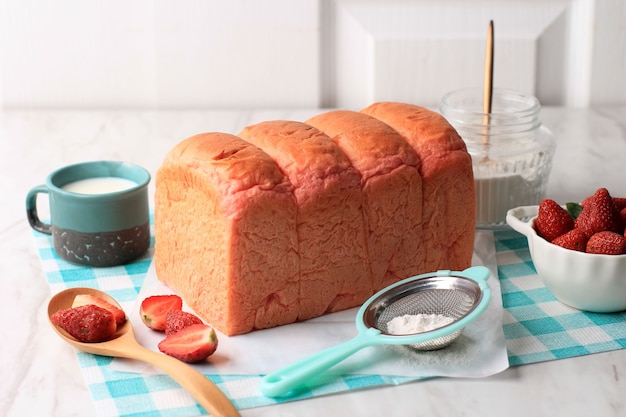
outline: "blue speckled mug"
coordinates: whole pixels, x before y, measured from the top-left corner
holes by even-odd
[[[61,258],[73,263],[95,267],[105,267],[125,264],[143,255],[149,247],[150,237],[148,186],[151,178],[149,172],[142,167],[129,163],[114,161],[93,161],[63,167],[55,171],[48,176],[45,183],[31,189],[27,194],[26,203],[27,218],[32,228],[39,232],[52,235],[54,249]],[[37,198],[38,194],[48,194],[51,223],[44,223],[39,217],[37,207]]]

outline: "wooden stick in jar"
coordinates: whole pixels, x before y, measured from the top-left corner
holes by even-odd
[[[483,111],[484,115],[483,123],[485,127],[485,131],[483,137],[483,143],[487,145],[489,141],[488,130],[489,130],[490,114],[492,110],[493,82],[493,69],[494,47],[494,25],[492,19],[489,24],[487,36],[484,73]]]

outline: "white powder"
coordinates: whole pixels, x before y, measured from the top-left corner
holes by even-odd
[[[389,334],[400,335],[414,334],[426,332],[446,325],[454,321],[454,319],[440,314],[420,314],[399,316],[387,322],[387,330]]]
[[[543,197],[545,189],[545,179],[547,175],[538,170],[534,172],[526,172],[517,174],[501,172],[504,168],[497,165],[474,163],[474,174],[476,198],[476,223],[479,228],[498,228],[506,225],[506,214],[509,209],[517,207],[538,204]]]

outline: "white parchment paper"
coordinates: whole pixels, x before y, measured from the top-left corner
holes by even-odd
[[[442,350],[427,352],[419,352],[405,346],[376,346],[363,349],[327,372],[337,374],[382,375],[415,377],[484,377],[501,372],[509,366],[502,325],[503,312],[501,294],[497,273],[493,233],[485,231],[477,231],[472,265],[483,265],[489,268],[491,275],[488,282],[492,292],[490,304],[481,317],[465,328],[460,337],[450,346]],[[231,337],[218,333],[219,344],[216,353],[205,363],[192,365],[204,374],[260,375],[269,373],[321,350],[347,341],[356,335],[355,318],[358,307],[306,321]],[[152,265],[147,274],[133,311],[127,313],[134,327],[138,341],[147,348],[158,351],[157,345],[164,338],[164,334],[147,328],[140,319],[139,308],[142,300],[150,295],[170,294],[175,293],[157,279]],[[120,371],[143,373],[160,373],[158,369],[135,360],[115,359],[112,364],[113,368]],[[184,310],[193,312],[188,306],[184,305]]]

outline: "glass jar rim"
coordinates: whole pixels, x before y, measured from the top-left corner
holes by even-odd
[[[470,87],[451,91],[445,94],[441,101],[442,111],[448,110],[456,114],[472,116],[481,116],[489,114],[493,117],[504,116],[513,116],[517,117],[539,113],[540,107],[539,100],[535,97],[516,90],[503,88],[494,88],[492,100],[492,113],[485,113],[483,110],[483,88]],[[508,111],[503,111],[501,104],[505,103],[510,106]],[[472,105],[469,108],[462,105]]]
[[[484,113],[483,108],[483,90],[478,88],[466,88],[449,92],[441,100],[440,109],[442,114],[455,128],[465,133],[484,134],[485,127],[489,127],[488,135],[498,135],[508,133],[515,133],[519,134],[537,129],[541,124],[539,114],[541,107],[538,99],[515,90],[499,88],[493,90],[493,104],[491,113]]]

